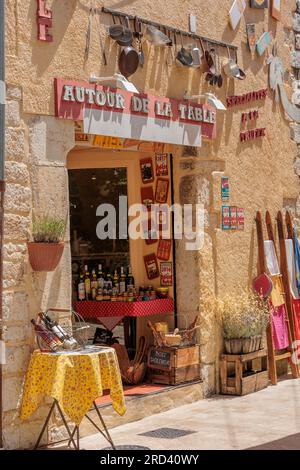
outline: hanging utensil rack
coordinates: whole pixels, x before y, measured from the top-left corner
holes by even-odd
[[[184,37],[197,40],[201,40],[206,42],[213,46],[218,46],[227,49],[231,49],[235,54],[236,62],[237,60],[237,53],[238,47],[224,42],[213,39],[208,38],[204,36],[185,31],[174,27],[148,20],[135,15],[130,15],[126,13],[118,11],[113,10],[109,8],[104,7],[101,9],[102,13],[110,15],[116,17],[126,17],[130,20],[140,22],[141,24],[154,26],[159,29],[163,28],[166,32],[180,34]]]

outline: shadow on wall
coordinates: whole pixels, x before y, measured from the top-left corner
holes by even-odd
[[[36,18],[37,2],[30,2],[30,5],[27,16],[28,24],[32,23],[33,26],[31,32],[31,40],[34,44],[32,48],[32,64],[36,65],[38,75],[42,75],[48,67],[56,53],[58,48],[64,37],[66,30],[72,19],[75,10],[77,6],[77,0],[68,0],[68,2],[63,2],[60,0],[53,0],[52,8],[51,8],[53,15],[53,26],[51,31],[56,40],[51,43],[47,43],[47,47],[45,49],[45,42],[37,40],[37,26],[36,21],[31,22],[32,18]]]

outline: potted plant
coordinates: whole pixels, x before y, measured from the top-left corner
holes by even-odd
[[[42,216],[40,217],[35,217],[33,223],[33,242],[27,242],[30,263],[33,270],[40,272],[49,272],[55,270],[61,258],[64,247],[64,243],[63,239],[65,231],[65,220],[48,216]]]
[[[222,327],[225,347],[226,354],[245,354],[262,349],[262,336],[269,322],[270,316],[268,304],[255,293],[248,291],[243,291],[237,295],[226,295],[223,299],[218,301],[218,309]]]

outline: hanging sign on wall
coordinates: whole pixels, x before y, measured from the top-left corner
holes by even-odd
[[[61,119],[84,120],[84,132],[88,134],[105,135],[147,141],[199,147],[201,143],[202,136],[212,139],[216,137],[216,109],[209,105],[196,103],[185,100],[178,100],[145,94],[132,93],[127,91],[94,85],[84,82],[76,82],[60,79],[55,79],[55,90],[56,116]]]

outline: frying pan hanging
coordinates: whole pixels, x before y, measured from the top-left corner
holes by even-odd
[[[139,65],[140,61],[139,54],[136,49],[135,49],[131,46],[127,46],[125,47],[124,47],[119,57],[118,61],[119,69],[122,75],[126,77],[127,78],[135,73]]]
[[[192,66],[193,64],[193,58],[191,54],[187,49],[183,47],[182,33],[180,31],[181,43],[181,48],[178,52],[176,57],[176,61],[179,65],[184,66]]]

